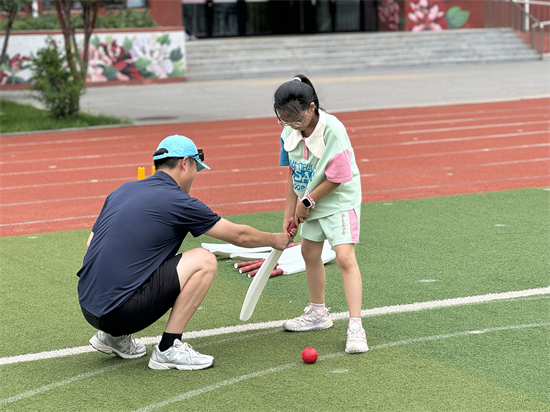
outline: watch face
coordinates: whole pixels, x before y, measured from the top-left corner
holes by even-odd
[[[310,203],[309,199],[305,198],[302,201],[302,202],[306,208],[310,208],[311,206],[311,201]]]

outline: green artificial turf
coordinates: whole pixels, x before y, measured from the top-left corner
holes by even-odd
[[[539,296],[412,312],[372,316],[363,319],[371,351],[362,355],[344,355],[346,320],[338,320],[330,330],[294,334],[277,328],[197,338],[188,341],[198,350],[216,356],[215,368],[200,372],[154,371],[147,369],[148,357],[130,362],[96,352],[0,366],[2,378],[0,408],[7,411],[132,411],[154,404],[157,411],[401,411],[405,410],[462,411],[550,411],[550,295]],[[362,204],[361,241],[355,249],[363,278],[363,308],[370,308],[536,288],[550,286],[550,192],[545,187],[480,194]],[[85,322],[78,307],[76,271],[80,268],[89,231],[82,230],[0,238],[0,358],[87,345],[95,330]],[[218,274],[204,302],[189,323],[188,331],[239,325],[240,309],[251,279],[236,272],[231,259],[218,258]],[[270,279],[248,324],[298,316],[309,300],[304,273]],[[327,304],[335,312],[347,311],[338,269],[334,262],[327,265]],[[234,222],[250,224],[265,231],[280,231],[282,212],[228,217]],[[300,360],[301,349],[313,345],[321,356],[315,365],[305,365]],[[135,336],[156,336],[162,334],[167,316]],[[189,237],[184,243],[186,248],[199,247],[201,242],[213,243],[214,239]]]
[[[100,115],[92,115],[84,113],[80,113],[79,115],[63,119],[55,119],[49,112],[45,110],[38,109],[30,105],[19,104],[5,99],[0,99],[0,133],[19,132],[60,129],[67,128],[75,128],[95,126],[125,124],[131,124],[130,120]]]

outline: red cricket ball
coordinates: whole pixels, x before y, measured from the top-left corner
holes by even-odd
[[[305,363],[311,364],[315,363],[318,357],[318,355],[317,351],[313,348],[311,347],[307,347],[309,348],[304,349],[302,353],[302,358]]]

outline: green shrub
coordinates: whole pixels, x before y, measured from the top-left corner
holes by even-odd
[[[152,18],[148,16],[148,9],[143,12],[131,9],[124,9],[116,12],[110,11],[104,16],[98,14],[95,28],[119,28],[158,27],[158,25]],[[29,15],[23,16],[18,16],[15,20],[12,27],[12,31],[33,30],[60,30],[60,25],[56,12],[40,14],[36,19]],[[71,19],[74,28],[79,29],[83,27],[83,22],[80,14],[74,14]],[[6,20],[0,20],[0,30],[5,30],[6,26]]]
[[[71,72],[66,61],[66,55],[62,54],[53,40],[48,36],[45,48],[39,49],[36,56],[31,56],[31,81],[35,93],[33,97],[43,103],[55,118],[62,118],[77,115],[79,111],[79,105],[80,97],[85,93],[84,80],[80,77],[78,72]]]

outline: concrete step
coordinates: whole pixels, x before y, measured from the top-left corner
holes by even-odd
[[[297,72],[317,73],[335,71],[357,71],[378,68],[390,67],[443,65],[469,63],[482,63],[537,59],[537,55],[510,30],[504,29],[472,29],[414,33],[407,32],[389,33],[348,33],[290,36],[274,36],[251,38],[205,39],[186,43],[188,75],[189,80],[225,78],[254,77],[295,74]]]

